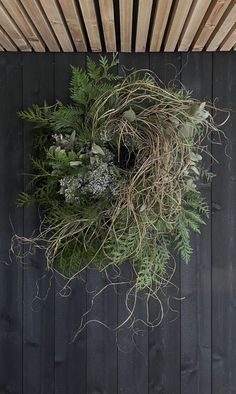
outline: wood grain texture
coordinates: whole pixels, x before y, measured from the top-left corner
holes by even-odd
[[[217,0],[215,4],[213,2],[213,5],[209,12],[207,12],[207,19],[205,20],[203,25],[196,40],[195,41],[193,47],[193,51],[202,51],[204,48],[211,35],[215,29],[225,12],[231,4],[233,0]]]
[[[147,43],[148,34],[150,22],[151,12],[152,10],[153,0],[140,0],[138,6],[138,14],[136,36],[135,51],[138,52],[145,52]]]
[[[41,52],[45,51],[57,52],[61,51],[68,52],[98,52],[105,49],[107,53],[114,52],[118,49],[122,52],[158,52],[162,50],[166,52],[181,51],[200,51],[230,50],[234,35],[229,38],[233,25],[236,21],[236,16],[233,9],[236,4],[236,0],[84,0],[3,0],[0,4],[0,26],[18,49],[24,51],[32,51]],[[13,50],[10,44],[5,41],[4,49],[8,51]]]
[[[117,333],[118,357],[118,393],[132,393],[139,394],[148,393],[148,330],[146,326],[139,321],[137,321],[134,327],[131,327],[131,319],[128,323],[123,325],[121,329]],[[123,75],[123,67],[125,67],[125,73],[127,74],[135,69],[140,69],[142,70],[150,68],[149,56],[143,53],[137,54],[119,54],[119,59],[120,63],[118,69],[119,74]],[[119,326],[126,320],[129,314],[125,305],[125,300],[126,292],[130,289],[129,285],[118,287],[118,313],[117,317]],[[146,315],[146,300],[140,295],[135,308],[135,315],[136,319],[144,319]],[[129,263],[125,263],[121,268],[121,276],[124,281],[130,280],[133,274],[132,268]]]
[[[99,0],[99,4],[102,23],[105,42],[107,52],[114,52],[117,50],[116,41],[115,22],[113,1],[109,0]]]
[[[234,2],[234,5],[229,12],[223,22],[217,30],[210,41],[207,45],[206,47],[206,51],[213,51],[217,50],[227,35],[234,25],[236,21],[236,2]]]
[[[211,393],[211,217],[201,229],[201,235],[192,234],[192,245],[194,252],[189,266],[181,262],[181,299],[181,333],[181,394],[185,394]],[[182,62],[181,81],[188,91],[192,91],[193,96],[202,101],[212,101],[212,55],[207,53],[202,54],[196,53],[192,53],[186,56],[182,55]],[[211,211],[211,184],[202,184],[201,189]],[[208,169],[211,164],[211,158],[207,156],[203,158],[206,166]],[[210,151],[211,149],[209,142],[205,141],[208,145]]]
[[[149,394],[166,393],[182,394],[180,383],[180,301],[180,269],[179,262],[176,258],[176,270],[170,286],[164,290],[164,294],[160,294],[160,298],[163,306],[164,313],[162,323],[154,329],[149,329],[148,339],[149,377]],[[181,55],[169,53],[150,54],[150,68],[165,85],[171,89],[175,87],[179,86],[180,73],[181,67]],[[150,320],[152,321],[160,316],[160,304],[156,301],[150,301]],[[170,264],[173,266],[173,260]]]
[[[37,0],[21,0],[21,2],[25,9],[27,13],[33,22],[36,28],[40,34],[48,49],[53,52],[57,52],[60,51],[60,48],[55,37],[55,36],[49,23],[46,19],[44,15],[43,10],[40,4]]]
[[[19,49],[19,50],[27,52],[32,50],[31,46],[29,44],[26,40],[17,26],[9,14],[3,6],[1,2],[0,5],[0,25]]]
[[[18,27],[33,49],[37,52],[44,52],[45,50],[45,45],[42,40],[22,5],[19,0],[2,0],[2,3],[8,12],[14,20]]]
[[[0,43],[5,50],[14,52],[17,51],[17,48],[13,43],[9,37],[1,27],[0,28]]]
[[[119,0],[120,14],[120,32],[121,48],[121,52],[131,52],[132,38],[132,34],[133,12],[133,0]]]
[[[27,237],[39,225],[37,209],[26,208],[24,213],[14,205],[18,192],[24,188],[23,179],[19,175],[23,168],[27,173],[30,169],[30,156],[33,152],[31,127],[28,123],[23,126],[15,114],[23,104],[24,108],[36,103],[42,103],[45,98],[51,103],[57,98],[68,101],[69,92],[66,86],[70,75],[70,64],[85,66],[85,54],[10,54],[3,52],[0,57],[0,152],[0,216],[0,391],[4,393],[31,394],[72,394],[76,393],[149,394],[163,393],[168,394],[228,394],[234,393],[236,385],[236,348],[235,331],[236,325],[235,302],[236,189],[235,177],[236,169],[236,142],[235,133],[236,117],[234,111],[236,104],[235,94],[236,80],[235,71],[236,53],[152,54],[120,54],[119,73],[123,67],[150,68],[166,83],[177,78],[199,98],[218,98],[217,106],[232,109],[230,120],[222,127],[227,139],[222,138],[222,145],[213,144],[213,154],[219,162],[213,162],[213,170],[216,174],[211,189],[206,186],[202,189],[212,210],[212,217],[202,229],[201,237],[193,237],[194,256],[190,265],[181,265],[174,282],[176,286],[181,285],[181,294],[186,298],[180,302],[173,287],[168,289],[163,323],[155,330],[134,335],[127,327],[119,332],[117,338],[114,333],[94,322],[71,344],[71,339],[78,326],[81,315],[88,307],[91,297],[80,282],[73,283],[71,296],[63,299],[58,293],[61,287],[58,276],[55,285],[49,274],[42,278],[44,261],[41,255],[36,254],[26,259],[23,274],[20,266],[13,261],[9,266],[9,245],[12,233],[10,218],[16,233],[24,232]],[[115,324],[126,316],[123,306],[124,292],[120,290],[117,295],[112,291],[100,298],[89,318],[102,320],[110,324]],[[104,284],[104,279],[93,270],[88,277],[87,290],[98,289]],[[51,289],[44,300],[35,299],[36,282],[39,278],[40,298],[45,296],[50,285]],[[143,317],[145,306],[140,299],[137,312]],[[219,113],[218,122],[225,120],[226,113]],[[151,315],[155,315],[158,309],[151,305]],[[130,269],[124,266],[125,274]],[[178,83],[174,80],[169,86]]]
[[[79,2],[83,16],[90,44],[92,51],[102,51],[101,41],[100,36],[98,25],[98,24],[95,7],[93,0],[80,0]]]
[[[167,52],[171,52],[175,50],[182,31],[185,22],[191,7],[193,0],[179,0],[174,3],[174,8],[171,19],[169,23],[169,28],[168,28],[166,41],[164,46],[164,50]]]
[[[23,171],[24,151],[22,124],[17,116],[16,112],[22,108],[22,94],[21,90],[22,84],[21,59],[21,53],[15,54],[5,53],[0,55],[0,172],[0,181],[1,185],[0,190],[0,248],[0,389],[3,394],[9,392],[23,394],[22,381],[23,372],[22,359],[22,329],[23,325],[22,318],[23,296],[22,285],[23,287],[23,265],[13,255],[9,256],[9,250],[13,234],[23,235],[23,209],[16,208],[16,201],[18,197],[18,193],[23,189],[23,179],[18,174]]]
[[[152,29],[151,41],[150,46],[150,51],[153,52],[160,51],[166,27],[170,12],[173,1],[174,0],[159,0],[157,4],[156,12],[155,13],[155,17]]]
[[[190,47],[204,16],[211,2],[211,0],[198,0],[193,6],[188,17],[183,33],[182,33],[178,50],[184,52],[188,51]]]
[[[235,23],[232,28],[227,35],[221,44],[219,48],[220,51],[230,51],[234,46],[236,42],[236,23]]]
[[[62,289],[65,284],[65,280],[60,275],[56,275],[55,282],[55,394],[63,394],[86,393],[86,367],[87,359],[86,328],[80,333],[75,342],[72,342],[77,330],[79,328],[82,316],[87,310],[86,293],[85,282],[76,280],[71,283],[71,291],[70,296],[66,297],[62,295]],[[84,54],[69,54],[61,53],[55,55],[55,98],[65,103],[70,103],[69,97],[70,93],[69,88],[69,84],[71,77],[71,65],[85,69],[86,61]]]
[[[26,394],[38,393],[43,394],[54,394],[54,279],[51,273],[46,270],[45,261],[42,251],[33,251],[33,253],[28,255],[25,259],[24,282],[23,331],[23,360],[22,358],[24,372],[23,381],[23,393]],[[23,58],[23,86],[22,90],[23,98],[23,108],[26,109],[34,103],[43,105],[45,98],[50,106],[54,101],[54,54],[27,54]],[[30,173],[32,172],[30,155],[34,155],[34,150],[32,125],[24,122],[24,146],[25,150],[24,163],[24,173]],[[38,207],[24,208],[24,233],[25,237],[30,237],[35,230],[36,232],[40,224]],[[24,177],[25,189],[28,190],[27,186],[29,181],[29,177]]]
[[[236,339],[234,334],[236,327],[235,300],[236,295],[235,278],[235,256],[236,234],[236,184],[235,180],[236,166],[236,158],[235,151],[236,147],[235,128],[236,120],[235,111],[231,111],[230,119],[222,128],[226,135],[227,140],[222,139],[223,146],[212,144],[213,154],[220,164],[213,162],[213,171],[217,173],[217,177],[214,178],[212,188],[212,203],[213,207],[212,226],[212,345],[212,393],[217,392],[224,394],[234,392],[236,385]],[[213,96],[218,98],[218,105],[232,109],[236,108],[236,101],[235,92],[236,80],[235,69],[236,53],[232,52],[230,55],[226,53],[213,54]],[[226,113],[219,113],[217,120],[219,122],[224,121]]]
[[[62,10],[73,40],[75,47],[78,52],[83,52],[87,50],[87,46],[85,40],[84,34],[82,28],[80,18],[78,12],[77,6],[75,0],[59,0],[60,5]]]
[[[103,393],[117,393],[117,378],[118,362],[117,353],[118,351],[116,333],[113,329],[117,327],[117,294],[115,286],[108,286],[104,292],[94,298],[99,291],[110,283],[95,267],[87,269],[87,310],[90,310],[87,316],[87,382],[87,393],[105,392]],[[99,60],[99,54],[91,54],[90,56],[96,64]],[[114,67],[113,72],[117,75],[117,67]],[[109,271],[111,279],[115,272]],[[113,55],[109,55],[110,61]]]
[[[63,20],[60,10],[56,1],[57,0],[40,0],[40,2],[45,12],[53,30],[61,46],[63,51],[68,52],[72,52],[74,51],[72,43],[66,27]]]

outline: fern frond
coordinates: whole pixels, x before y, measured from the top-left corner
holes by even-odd
[[[17,202],[17,207],[25,207],[23,206],[29,207],[33,206],[35,203],[35,199],[33,195],[25,192],[21,192],[18,197]]]
[[[28,122],[33,124],[34,128],[45,128],[49,127],[49,119],[53,109],[52,108],[54,107],[49,107],[45,101],[43,108],[37,105],[33,105],[32,107],[18,113],[21,119]]]

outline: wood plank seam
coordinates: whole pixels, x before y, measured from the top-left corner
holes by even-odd
[[[195,37],[193,42],[193,46],[192,50],[195,51],[202,51],[213,32],[217,27],[217,26],[220,21],[222,17],[223,19],[225,12],[230,8],[228,7],[232,4],[232,0],[217,0],[214,4],[213,2],[210,8],[209,12],[206,13],[206,16],[203,21],[199,28],[199,30]]]
[[[25,11],[39,33],[43,40],[47,48],[52,52],[59,52],[60,50],[60,45],[54,32],[49,21],[43,8],[40,3],[36,0],[20,0],[23,7],[24,7]]]
[[[64,52],[73,52],[74,50],[71,40],[67,25],[66,24],[60,8],[58,3],[54,0],[50,0],[50,2],[47,0],[40,0],[40,2],[47,16],[53,30]]]
[[[173,0],[159,0],[155,11],[155,15],[154,19],[153,26],[151,26],[152,31],[151,36],[150,50],[151,52],[160,51],[161,48],[164,35],[168,21],[169,15],[170,13]]]
[[[75,0],[59,0],[60,5],[62,10],[67,24],[72,38],[76,49],[78,51],[83,52],[87,50],[87,47],[81,23],[80,18]]]
[[[31,51],[32,49],[30,45],[22,33],[19,29],[14,20],[10,15],[5,8],[1,2],[0,4],[0,25],[8,34],[11,38],[11,39],[15,44],[21,51]]]
[[[178,50],[184,52],[188,51],[190,47],[200,25],[202,20],[204,17],[210,5],[211,1],[212,0],[198,0],[194,2],[191,8],[188,16],[183,30],[181,34]]]
[[[79,2],[84,22],[92,51],[98,52],[102,51],[102,47],[101,43],[100,34],[98,26],[98,20],[97,18],[95,6],[93,0],[80,0],[80,2]]]
[[[7,11],[11,15],[22,34],[25,36],[29,43],[35,51],[42,52],[46,51],[45,50],[45,45],[34,26],[21,3],[17,0],[2,0],[2,3]]]
[[[109,0],[99,0],[100,13],[101,17],[105,42],[107,52],[115,52],[117,48],[116,43],[115,21],[114,12],[114,8],[113,1]]]
[[[0,43],[5,50],[8,51],[16,51],[18,50],[16,46],[12,41],[8,34],[6,33],[2,27],[0,27]]]
[[[145,52],[146,48],[148,35],[150,24],[150,20],[153,2],[153,0],[139,0],[138,8],[137,25],[136,37],[135,50],[137,52]]]
[[[174,8],[171,17],[169,21],[168,26],[165,42],[164,49],[167,52],[171,52],[175,50],[179,39],[183,28],[187,17],[190,11],[191,5],[192,7],[193,0],[179,0],[174,3]]]
[[[120,30],[121,48],[121,52],[131,52],[132,40],[132,34],[133,12],[133,0],[119,0],[120,14]]]
[[[220,22],[220,24],[216,31],[213,32],[213,35],[207,43],[206,46],[206,51],[216,51],[219,47],[233,26],[236,20],[236,1],[234,0],[232,4],[233,6],[230,10],[230,11],[224,14],[224,16]]]

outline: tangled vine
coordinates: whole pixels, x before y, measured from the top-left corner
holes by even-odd
[[[87,72],[73,66],[70,89],[72,102],[68,106],[59,101],[53,106],[35,106],[20,113],[22,119],[32,124],[37,131],[38,155],[32,160],[33,172],[28,192],[20,194],[19,205],[39,204],[43,209],[44,215],[39,233],[30,241],[44,248],[48,268],[59,272],[70,281],[92,264],[105,274],[109,266],[119,266],[127,260],[131,261],[135,272],[133,290],[136,294],[140,291],[156,296],[159,289],[169,281],[168,265],[171,257],[171,250],[175,249],[180,254],[183,261],[189,263],[192,252],[190,237],[191,230],[198,233],[208,214],[208,207],[198,187],[200,181],[210,181],[213,175],[203,164],[203,156],[209,153],[207,140],[211,132],[218,132],[207,104],[193,99],[184,88],[174,90],[161,86],[152,73],[148,71],[131,73],[122,77],[115,76],[111,69],[118,63],[115,55],[111,63],[103,56],[97,65],[88,57]]]

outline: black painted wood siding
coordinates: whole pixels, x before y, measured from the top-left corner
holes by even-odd
[[[194,254],[190,265],[178,265],[174,280],[175,285],[180,289],[179,294],[172,286],[167,293],[167,303],[162,324],[154,330],[149,329],[134,335],[126,328],[116,334],[95,322],[82,331],[75,342],[71,343],[83,313],[88,309],[92,298],[82,282],[73,282],[70,297],[60,297],[61,278],[43,274],[43,256],[33,255],[22,265],[8,258],[12,233],[30,235],[38,225],[37,209],[18,209],[15,204],[18,193],[23,190],[25,181],[20,173],[30,171],[30,154],[33,150],[31,127],[18,119],[16,112],[35,103],[43,103],[44,98],[51,104],[57,99],[68,101],[69,92],[67,88],[70,77],[70,64],[86,68],[86,56],[82,54],[8,54],[0,54],[0,394],[212,394],[236,394],[236,277],[235,266],[236,230],[236,117],[233,111],[227,124],[222,127],[228,139],[221,145],[212,145],[212,152],[217,160],[213,162],[213,170],[217,175],[211,186],[205,188],[204,192],[211,209],[212,214],[200,237],[193,236]],[[121,66],[152,69],[166,84],[177,77],[186,88],[192,91],[194,96],[201,99],[217,99],[217,105],[236,110],[236,53],[209,53],[173,54],[119,54],[120,65],[117,69],[118,74],[122,72]],[[124,318],[122,293],[110,291],[98,299],[89,319],[100,319],[114,326]],[[105,282],[95,270],[87,272],[87,289],[98,288]],[[154,316],[158,306],[152,304],[150,313]],[[145,306],[140,302],[138,308],[141,317]],[[223,114],[218,117],[219,122],[225,118]],[[95,61],[98,55],[93,54]]]

